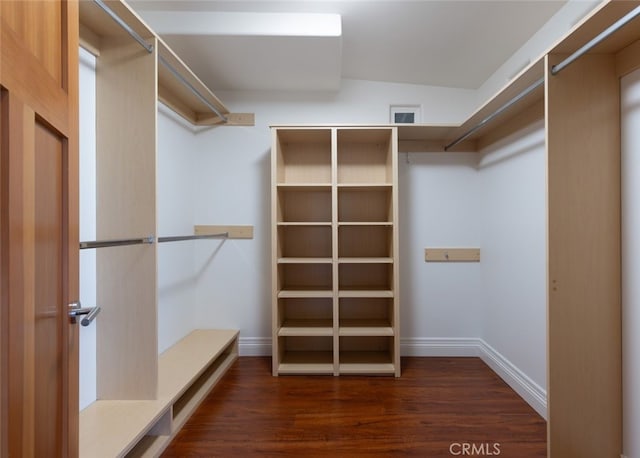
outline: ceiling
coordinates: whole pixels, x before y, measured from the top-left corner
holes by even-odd
[[[469,1],[447,0],[419,1],[393,0],[293,1],[195,0],[130,0],[130,4],[212,90],[338,90],[342,78],[477,89],[516,51],[565,4],[567,0],[533,0]]]

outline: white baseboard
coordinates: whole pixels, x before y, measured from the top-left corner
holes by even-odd
[[[546,391],[506,358],[483,340],[479,339],[481,341],[480,350],[480,358],[513,389],[542,417],[547,420],[547,396]]]
[[[479,357],[539,414],[546,419],[547,415],[547,400],[546,391],[537,384],[506,358],[482,339],[478,338],[406,338],[401,340],[401,356],[431,357]],[[261,337],[239,337],[239,356],[271,356],[271,338]]]
[[[479,357],[480,339],[474,338],[410,338],[400,339],[400,351],[402,356],[433,357]]]
[[[271,338],[261,337],[240,337],[238,343],[240,356],[271,356]]]

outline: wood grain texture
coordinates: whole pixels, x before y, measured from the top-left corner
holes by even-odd
[[[133,450],[132,456],[151,456],[159,453],[236,359],[238,354],[237,343],[238,332],[233,330],[195,330],[163,353],[159,359],[159,395],[157,400],[98,400],[81,412],[80,457],[106,458],[121,456]]]
[[[480,262],[480,248],[425,248],[425,262]]]
[[[8,456],[8,393],[6,380],[8,379],[8,313],[9,309],[8,292],[9,269],[7,240],[8,236],[7,223],[7,212],[0,212],[0,219],[0,456]],[[0,208],[8,208],[8,194],[5,189],[5,185],[8,181],[8,130],[8,93],[0,87]]]
[[[548,225],[548,375],[549,455],[553,458],[593,458],[619,456],[622,451],[621,355],[620,152],[620,133],[619,80],[616,73],[614,54],[594,55],[584,56],[557,76],[549,78],[547,85]],[[549,56],[548,66],[561,61],[565,55]]]
[[[455,443],[499,444],[500,456],[525,458],[546,457],[545,421],[478,358],[404,358],[402,378],[349,376],[336,378],[318,376],[270,377],[270,358],[241,357],[198,409],[162,456],[167,457],[203,456],[212,457],[315,456],[351,457],[356,456],[380,457],[409,456],[437,458],[451,457],[450,446]]]
[[[196,225],[194,228],[194,235],[213,235],[223,233],[227,233],[227,239],[253,239],[254,225]]]
[[[316,374],[367,373],[400,375],[399,358],[399,314],[397,308],[398,277],[397,192],[397,127],[346,126],[334,127],[289,126],[273,129],[272,158],[272,230],[273,282],[272,313],[273,335],[273,374],[312,373]],[[351,317],[348,329],[340,327],[340,298],[342,294],[355,292],[363,300],[380,298],[381,291],[390,299],[391,311],[382,315],[376,307],[369,316],[363,306]],[[366,352],[349,350],[349,341],[371,342],[367,337],[374,337],[377,344],[383,338],[385,348]],[[295,314],[285,304],[285,299],[295,299],[305,313]],[[347,351],[340,351],[341,344],[346,344]]]
[[[97,131],[96,158],[97,179],[96,190],[97,224],[96,235],[98,239],[141,237],[156,234],[156,55],[148,53],[129,38],[112,38],[102,41],[101,55],[97,61],[96,80]],[[157,387],[157,292],[156,288],[157,244],[103,249],[97,250],[97,301],[102,310],[97,323],[97,394],[99,399],[155,399]]]
[[[636,41],[620,51],[616,55],[616,67],[618,76],[622,77],[634,71],[638,68],[640,68],[640,39],[636,40]]]
[[[77,83],[78,25],[77,2],[36,2],[4,1],[0,5],[0,52],[0,84],[2,88],[2,236],[2,355],[2,424],[0,452],[1,456],[77,456],[77,335],[67,317],[67,304],[70,297],[77,296],[77,224],[77,182],[78,90]]]

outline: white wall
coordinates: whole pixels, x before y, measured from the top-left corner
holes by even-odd
[[[219,247],[199,250],[196,256],[196,268],[199,272],[197,325],[240,328],[241,354],[270,354],[271,321],[270,244],[270,124],[285,123],[388,123],[390,104],[423,104],[423,120],[430,122],[459,122],[473,107],[473,91],[411,85],[345,80],[337,93],[300,93],[230,92],[217,94],[235,111],[255,112],[257,124],[253,127],[221,127],[198,133],[196,143],[197,166],[196,221],[200,224],[254,224],[254,240],[228,240]],[[440,198],[404,198],[400,211],[401,227],[410,228],[410,238],[401,242],[402,278],[414,277],[402,285],[402,326],[407,339],[433,336],[466,336],[479,333],[479,315],[481,308],[471,301],[477,293],[479,270],[467,266],[450,266],[465,286],[442,283],[442,269],[432,283],[432,295],[424,296],[425,280],[420,276],[430,269],[424,265],[423,249],[430,243],[472,244],[478,238],[468,215],[474,212],[474,158],[460,154],[452,164],[441,161],[437,174],[430,166],[436,157],[412,155],[412,165],[400,164],[405,179],[401,193],[423,193]],[[440,211],[444,207],[443,226],[438,226],[428,214]],[[446,297],[450,308],[443,311],[441,305]],[[450,192],[441,192],[437,183],[448,188]],[[461,206],[466,209],[461,214],[455,209]],[[417,264],[419,272],[411,273]]]
[[[194,130],[170,110],[161,107],[158,114],[157,191],[158,198],[157,207],[158,216],[157,235],[192,235],[194,222],[194,210],[193,197],[195,192],[194,171],[197,163],[193,158]],[[197,279],[194,261],[197,244],[208,242],[175,242],[158,245],[158,348],[160,353],[191,331],[195,327],[196,309],[196,283]],[[96,239],[96,129],[95,57],[81,48],[79,80],[80,105],[80,241]],[[80,326],[80,410],[96,400],[96,327],[99,317],[88,327]],[[84,306],[98,306],[96,296],[96,249],[80,251],[80,299]]]
[[[480,229],[482,215],[478,190],[479,176],[476,169],[478,158],[476,153],[436,154],[402,153],[399,162],[400,272],[401,333],[403,345],[402,354],[452,355],[452,347],[458,339],[479,338],[482,332],[481,267],[480,263],[426,263],[424,259],[424,247],[481,247]]]
[[[193,233],[194,217],[193,197],[196,189],[194,178],[196,164],[193,151],[194,135],[190,126],[166,107],[160,106],[158,114],[157,157],[157,236],[172,236],[189,235]],[[208,242],[196,241],[158,243],[158,349],[161,353],[195,328],[196,308],[196,286],[197,279],[194,261],[195,252]]]
[[[622,79],[621,93],[622,111],[622,274],[622,294],[623,308],[622,312],[623,336],[623,448],[625,456],[631,458],[640,457],[640,290],[640,197],[640,69]]]
[[[479,164],[479,191],[481,195],[482,271],[482,289],[484,300],[482,336],[486,345],[512,365],[511,369],[530,393],[521,392],[519,387],[513,386],[527,399],[546,405],[546,154],[544,124],[542,120],[481,152]],[[545,417],[546,409],[538,405],[538,411]]]
[[[95,174],[96,170],[95,125],[95,68],[96,58],[81,48],[80,53],[79,84],[79,91],[81,95],[79,115],[79,136],[80,214],[80,241],[96,240],[96,193]],[[96,323],[95,321],[87,327],[80,326],[80,350],[79,361],[80,369],[79,392],[79,401],[81,410],[96,399]],[[96,259],[95,250],[80,250],[80,300],[84,307],[96,306]]]

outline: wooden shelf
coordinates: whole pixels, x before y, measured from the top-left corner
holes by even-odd
[[[277,263],[280,264],[303,264],[305,263],[314,264],[333,263],[332,258],[310,258],[299,257],[295,258],[278,258]]]
[[[394,336],[394,331],[388,322],[383,321],[365,320],[340,320],[339,336],[350,336],[354,337],[373,336]]]
[[[365,264],[392,264],[394,261],[392,257],[342,257],[338,259],[338,264],[358,264],[360,263]]]
[[[350,227],[350,226],[354,227],[358,226],[363,227],[370,226],[375,227],[373,226],[382,227],[393,227],[394,223],[390,221],[383,222],[373,221],[353,221],[345,222],[344,221],[336,223],[340,227]]]
[[[207,125],[218,124],[223,121],[171,71],[161,61],[168,63],[178,75],[192,86],[205,100],[222,114],[229,117],[228,125],[254,125],[253,114],[231,114],[227,108],[191,70],[164,42],[125,2],[118,0],[107,0],[104,2],[153,48],[151,55],[158,61],[155,80],[145,82],[151,87],[157,86],[157,98],[194,125]],[[104,48],[112,43],[118,43],[118,47],[130,44],[145,53],[147,52],[93,1],[81,1],[79,6],[80,26],[80,40],[82,45],[95,55],[100,56]]]
[[[333,351],[292,351],[284,353],[279,364],[278,369],[278,374],[333,374],[334,370],[333,357]]]
[[[306,263],[311,258],[319,259],[328,258],[330,263],[332,256],[332,229],[331,225],[305,225],[283,226],[279,224],[277,228],[278,248],[278,255],[279,259],[303,259]]]
[[[330,223],[332,219],[331,211],[332,205],[332,195],[331,188],[319,187],[314,186],[302,188],[297,186],[290,188],[277,188],[277,201],[276,208],[277,222],[312,223]]]
[[[278,183],[276,188],[286,191],[330,191],[332,186],[330,182],[328,183],[316,183],[312,184],[306,183]]]
[[[162,354],[159,359],[158,398],[154,400],[136,401],[98,400],[80,412],[80,456],[103,457],[122,456],[130,452],[132,456],[155,456],[163,449],[231,365],[238,358],[237,341],[238,331],[226,330],[196,330]]]
[[[388,361],[399,362],[398,316],[397,301],[392,293],[397,283],[397,174],[396,129],[389,126],[324,126],[315,128],[290,126],[273,129],[272,168],[272,182],[277,183],[272,190],[273,239],[273,374],[325,373],[340,375],[336,365],[338,348],[332,347],[337,338],[383,338],[385,349],[393,355]],[[389,374],[388,366],[379,365],[380,373]],[[399,365],[395,365],[391,373],[400,376]],[[364,372],[376,373],[369,364]],[[339,319],[343,326],[339,328],[333,326]]]
[[[320,298],[333,297],[333,290],[304,290],[300,289],[298,290],[282,290],[277,293],[277,298]]]
[[[381,189],[392,189],[393,185],[392,183],[385,183],[387,182],[379,183],[370,183],[362,182],[364,183],[351,184],[345,183],[341,183],[337,184],[338,189],[342,189],[358,191],[358,190],[365,191],[377,191]]]
[[[167,413],[170,406],[161,400],[141,401],[102,401],[98,400],[80,412],[80,438],[79,451],[80,456],[105,457],[121,456],[129,452],[145,435],[162,416]]]
[[[341,290],[337,293],[339,298],[394,298],[394,293],[390,290]]]
[[[331,319],[323,320],[314,320],[308,319],[306,320],[289,320],[285,321],[278,331],[278,336],[333,336],[333,324]]]
[[[397,366],[391,363],[376,363],[367,362],[369,358],[374,359],[383,359],[382,357],[377,358],[372,355],[367,355],[367,358],[361,358],[357,355],[353,357],[354,363],[339,363],[339,373],[346,375],[394,375],[398,370]]]

